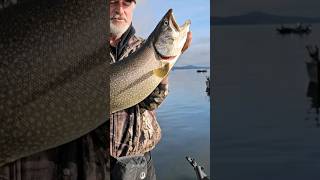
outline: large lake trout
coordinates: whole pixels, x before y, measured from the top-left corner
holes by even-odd
[[[110,88],[110,109],[112,113],[132,106],[143,100],[157,87],[164,77],[168,75],[169,72],[181,54],[183,46],[186,41],[188,31],[189,33],[190,20],[188,20],[181,26],[178,25],[173,15],[172,8],[164,16],[141,48],[134,53],[129,58],[119,61],[112,65],[110,76],[111,83]]]
[[[186,38],[185,30],[189,28],[189,22],[185,26],[180,28],[173,19],[172,10],[169,11],[153,32],[148,40],[138,52],[119,63],[110,65],[108,49],[106,44],[109,35],[107,31],[108,20],[107,4],[105,0],[30,0],[5,9],[0,10],[0,166],[26,156],[67,143],[86,134],[108,120],[109,113],[129,107],[142,101],[145,96],[151,93],[159,82],[166,76],[181,52],[181,45]],[[167,33],[172,30],[176,33]],[[170,43],[176,46],[165,45]]]

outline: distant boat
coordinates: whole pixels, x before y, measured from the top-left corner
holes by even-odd
[[[204,69],[202,70],[197,70],[197,73],[204,73],[208,71]]]
[[[284,35],[285,34],[307,34],[311,33],[312,29],[311,31],[311,25],[308,25],[304,26],[300,24],[299,24],[295,27],[287,27],[281,26],[280,28],[276,28],[277,32]]]

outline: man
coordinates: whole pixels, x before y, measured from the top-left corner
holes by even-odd
[[[110,115],[110,144],[111,166],[111,175],[112,179],[129,179],[135,180],[137,179],[156,180],[155,171],[153,166],[150,152],[160,140],[161,136],[161,131],[156,118],[155,110],[167,96],[168,92],[168,80],[166,77],[151,94],[142,102],[130,108],[114,113]],[[112,63],[119,61],[128,56],[139,48],[144,41],[140,38],[135,36],[135,30],[132,25],[132,17],[136,4],[136,0],[110,0],[110,37],[109,41],[111,49],[110,54]],[[183,51],[187,49],[191,42],[191,33],[189,33]]]

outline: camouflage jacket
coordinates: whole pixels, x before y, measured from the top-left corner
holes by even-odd
[[[153,149],[159,141],[161,137],[161,130],[157,121],[155,109],[159,106],[168,94],[168,88],[167,79],[165,79],[145,100],[134,106],[124,110],[114,113],[110,115],[110,152],[111,156],[115,157],[136,155],[143,154]],[[120,46],[110,51],[111,63],[121,60],[134,52],[143,44],[144,40],[134,35],[134,30],[132,27],[123,35],[127,36],[120,42]],[[117,52],[120,49],[121,51],[118,55]]]
[[[110,158],[108,158],[105,147],[105,142],[101,141],[106,128],[107,128],[107,123],[104,124],[88,134],[76,140],[58,147],[45,151],[17,160],[2,167],[0,167],[0,180],[110,180]]]

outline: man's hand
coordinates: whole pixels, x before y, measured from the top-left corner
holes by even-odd
[[[164,78],[160,83],[161,84],[168,84],[168,76]]]
[[[185,43],[183,47],[181,53],[182,51],[182,53],[188,49],[191,44],[192,40],[192,33],[190,30],[187,35],[187,38]]]

